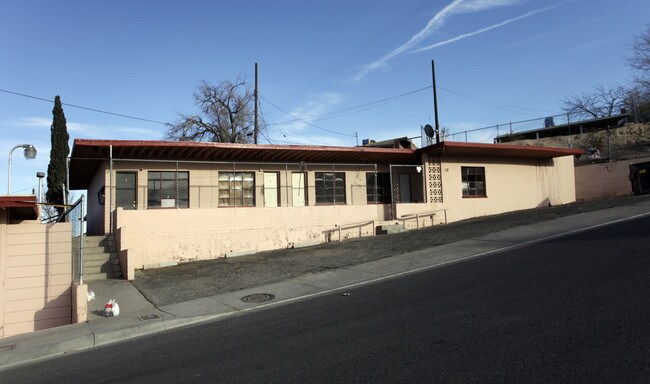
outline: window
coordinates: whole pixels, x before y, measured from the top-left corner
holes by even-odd
[[[367,200],[368,204],[378,203],[379,204],[387,204],[391,203],[391,193],[389,173],[380,173],[368,172],[366,175],[366,182]]]
[[[316,204],[345,204],[346,202],[345,173],[343,172],[315,172],[315,192]]]
[[[462,181],[462,191],[463,197],[487,197],[486,193],[485,174],[485,167],[461,167]]]
[[[219,206],[231,207],[248,206],[246,207],[255,206],[255,193],[254,172],[219,172]]]
[[[189,208],[189,172],[162,171],[148,171],[148,208]]]

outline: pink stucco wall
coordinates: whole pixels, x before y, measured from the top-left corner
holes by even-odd
[[[50,224],[46,225],[35,221],[25,221],[13,224],[7,224],[5,219],[0,219],[0,279],[3,283],[0,287],[0,336],[8,336],[68,324],[72,322],[71,313],[72,304],[71,289],[71,223]]]
[[[577,200],[587,200],[610,197],[629,195],[633,193],[629,179],[629,164],[644,162],[650,161],[649,157],[637,159],[586,165],[576,167],[575,171],[576,187],[576,196]]]

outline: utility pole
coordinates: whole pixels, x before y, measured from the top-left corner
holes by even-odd
[[[254,101],[255,105],[254,106],[254,144],[258,144],[258,132],[259,128],[258,123],[258,63],[255,63],[255,74],[254,97]]]
[[[440,143],[439,128],[438,114],[437,99],[436,81],[435,74],[435,67],[434,60],[431,61],[432,71],[433,92],[434,102],[434,106],[435,126],[436,144]]]

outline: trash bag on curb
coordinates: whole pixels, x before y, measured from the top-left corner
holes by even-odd
[[[118,303],[113,299],[111,299],[106,303],[104,307],[104,311],[103,315],[106,317],[118,316],[120,311]]]

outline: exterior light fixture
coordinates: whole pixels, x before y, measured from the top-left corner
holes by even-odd
[[[37,154],[37,150],[33,145],[29,144],[21,144],[15,146],[10,150],[8,158],[8,190],[7,194],[10,195],[11,193],[11,179],[12,159],[12,155],[15,149],[20,148],[24,148],[24,155],[27,160],[30,160],[35,158]]]

